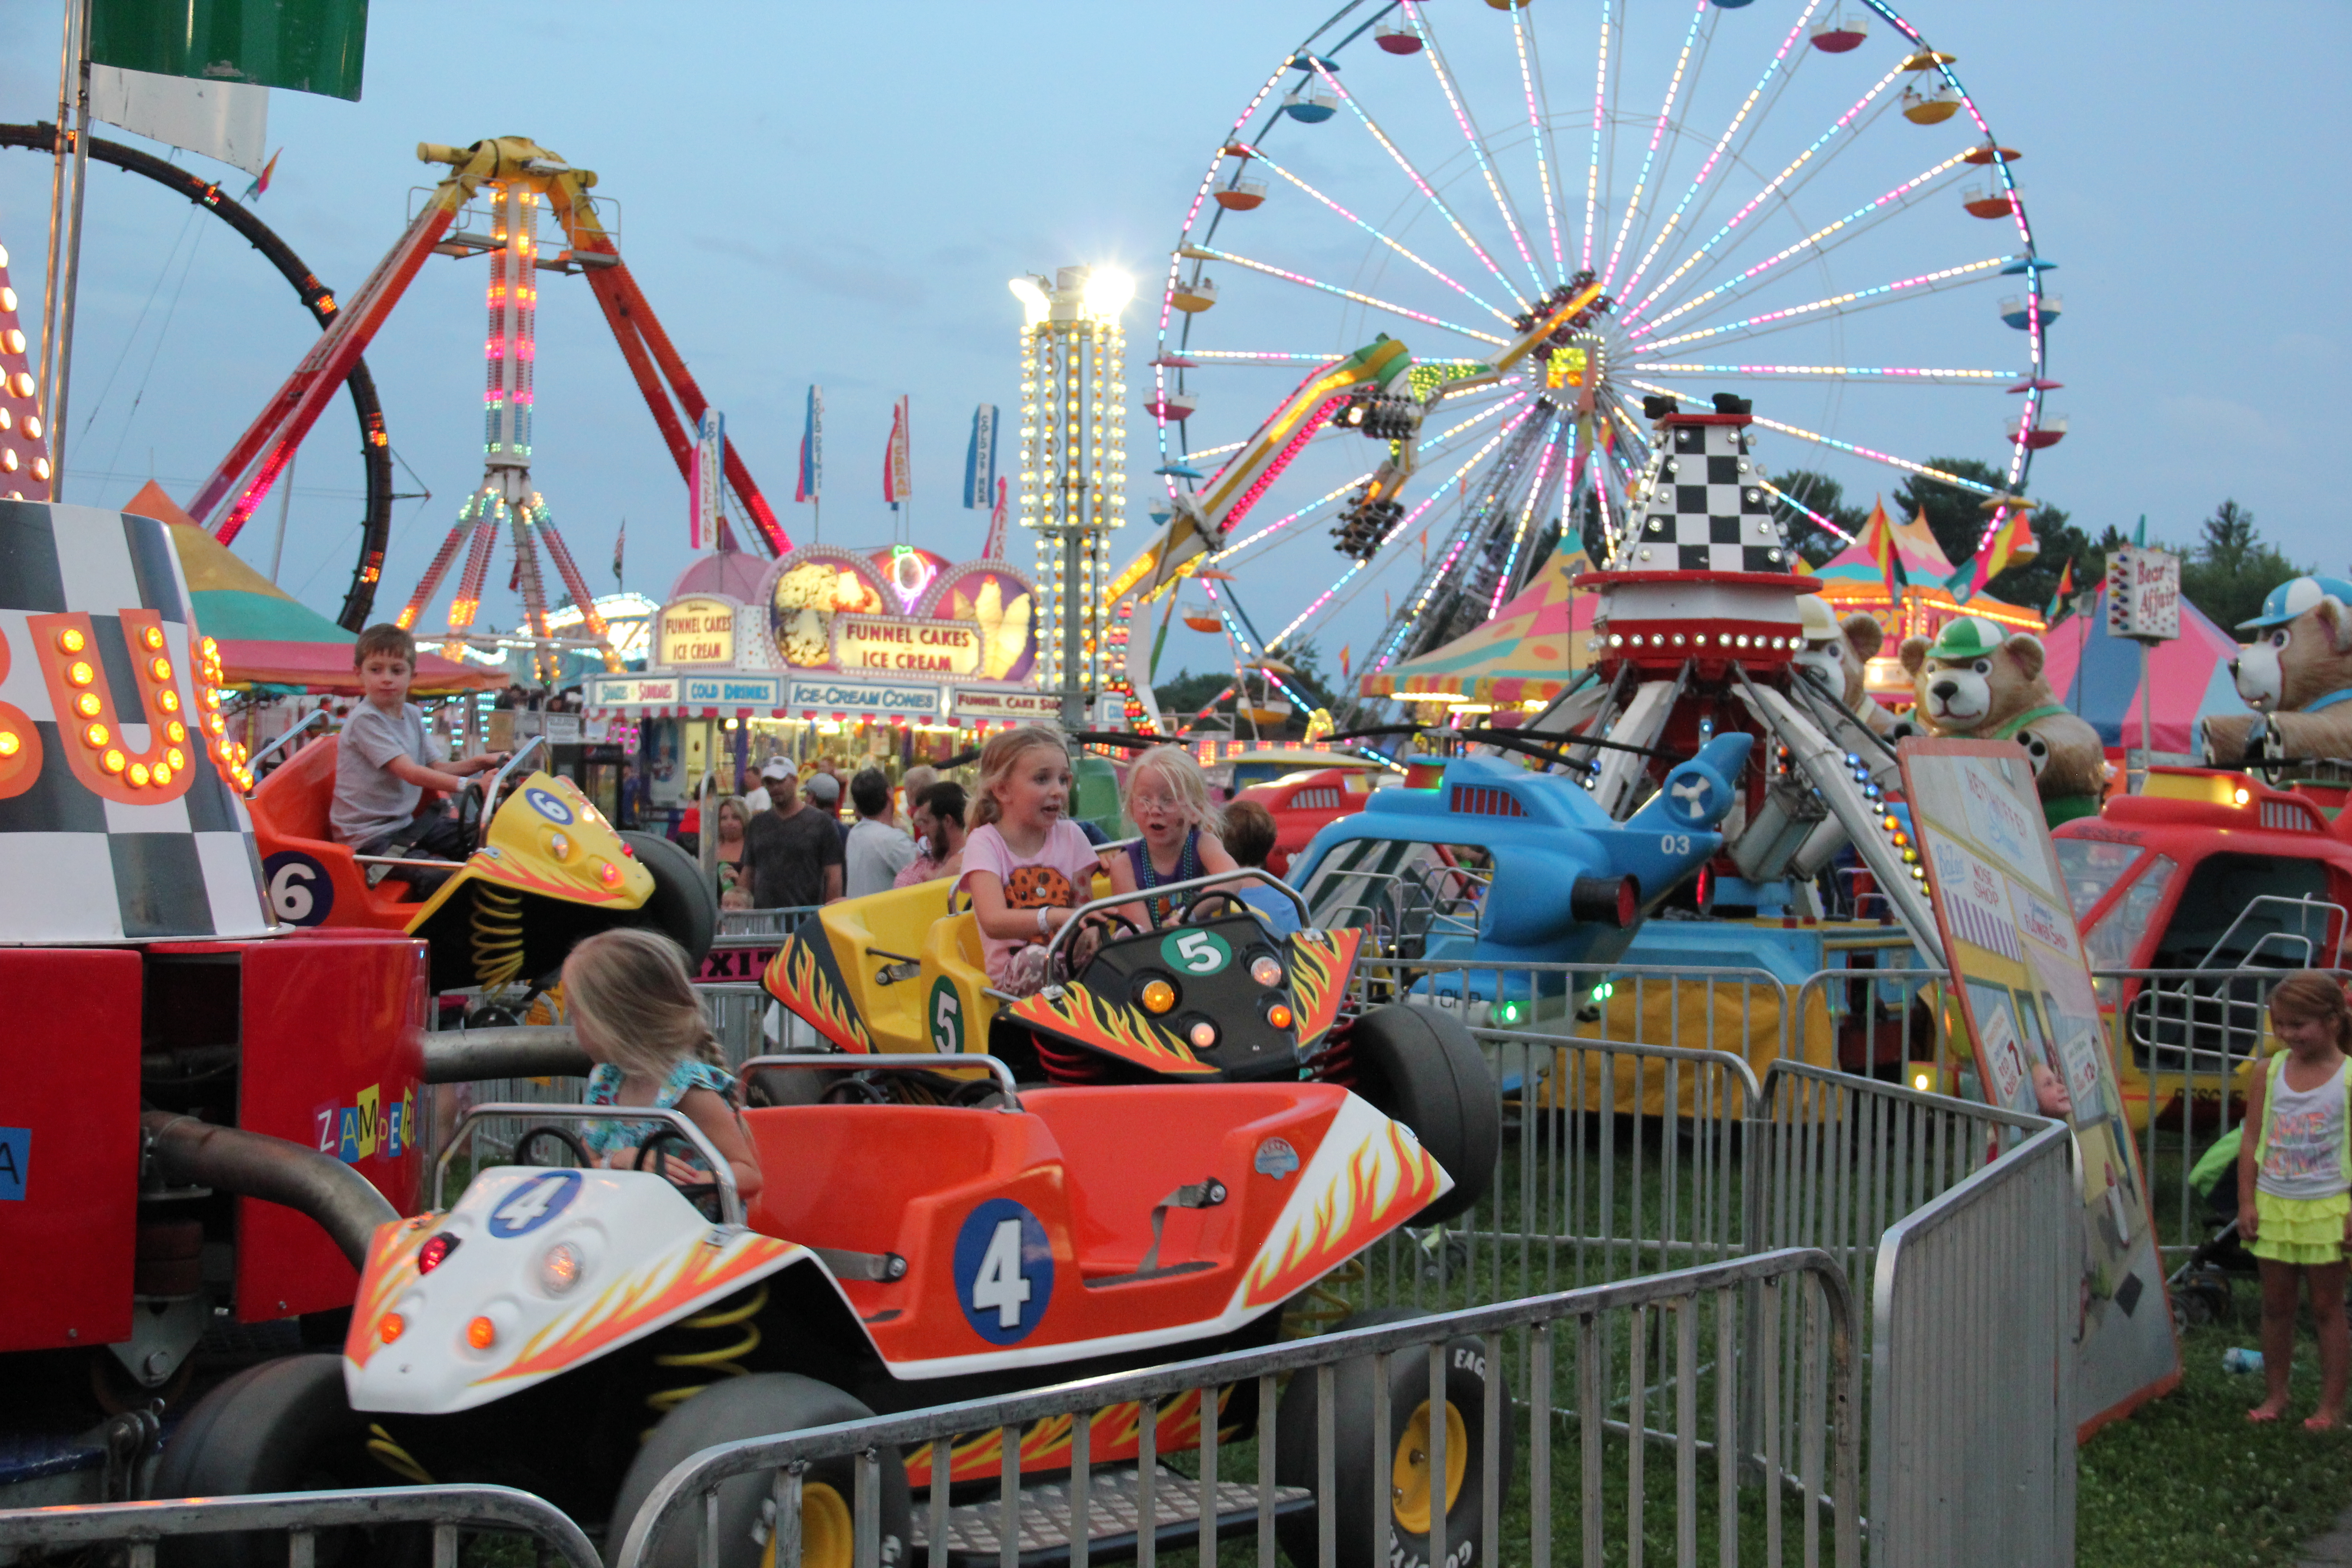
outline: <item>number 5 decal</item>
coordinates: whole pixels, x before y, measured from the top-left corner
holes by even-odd
[[[1231,949],[1223,938],[1211,931],[1195,930],[1177,933],[1163,941],[1161,953],[1162,961],[1188,975],[1203,976],[1221,972],[1232,959]]]
[[[942,975],[935,983],[930,998],[929,1035],[935,1050],[944,1054],[961,1054],[964,1048],[963,1015],[960,997],[951,980]]]
[[[1008,1199],[992,1199],[975,1207],[961,1226],[953,1252],[953,1271],[961,1306],[971,1327],[984,1340],[999,1345],[1016,1343],[1035,1330],[1051,1303],[1055,1269],[1051,1246],[1040,1219],[1022,1205]]]

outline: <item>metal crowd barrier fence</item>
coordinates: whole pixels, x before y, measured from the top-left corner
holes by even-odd
[[[798,1568],[804,1491],[813,1465],[852,1459],[849,1512],[857,1568],[992,1555],[1010,1568],[1024,1552],[1066,1543],[1070,1568],[1085,1568],[1096,1550],[1153,1568],[1159,1550],[1196,1545],[1205,1565],[1224,1536],[1254,1537],[1258,1563],[1270,1568],[1279,1542],[1296,1563],[1551,1562],[1572,1548],[1598,1564],[1615,1541],[1633,1563],[1647,1550],[1695,1565],[1707,1536],[1716,1560],[1860,1563],[1860,1447],[1853,1306],[1843,1275],[1818,1250],[1789,1249],[1424,1319],[1372,1326],[1023,1394],[721,1445],[691,1456],[659,1481],[617,1548],[615,1568],[686,1559],[674,1536],[688,1531],[704,1564],[732,1548],[714,1538],[722,1489],[744,1477],[763,1480],[774,1508],[773,1563]],[[959,1506],[942,1487],[909,1512],[908,1539],[884,1542],[884,1454],[928,1449],[940,1474],[957,1439],[994,1432],[1003,1458],[997,1497]],[[1163,1463],[1156,1447],[1172,1401],[1255,1395],[1255,1436],[1228,1440],[1205,1421],[1190,1475]],[[1022,1434],[1048,1422],[1072,1436],[1066,1479],[1023,1495]],[[1523,1402],[1483,1396],[1507,1340],[1523,1341],[1529,1384]],[[1089,1464],[1094,1434],[1133,1425],[1142,1446],[1133,1469]],[[1760,1362],[1736,1348],[1749,1302],[1785,1358]],[[1766,1411],[1759,1449],[1740,1443],[1738,1411],[1751,1402]],[[1228,1441],[1255,1473],[1255,1486],[1223,1480]],[[1653,1488],[1650,1449],[1671,1450],[1671,1479]],[[1464,1444],[1458,1492],[1451,1445]],[[1147,1401],[1160,1419],[1135,1419]]]
[[[716,933],[722,940],[732,937],[758,936],[779,940],[791,931],[803,917],[813,911],[815,906],[785,906],[771,908],[738,910],[721,910]]]
[[[381,1531],[404,1525],[430,1530],[432,1568],[458,1568],[461,1535],[491,1533],[528,1536],[543,1565],[553,1557],[572,1568],[602,1568],[597,1552],[571,1518],[535,1495],[502,1486],[450,1485],[369,1489],[338,1492],[297,1492],[0,1510],[0,1550],[16,1555],[36,1548],[83,1554],[98,1548],[124,1547],[129,1568],[154,1568],[157,1546],[162,1540],[226,1533],[286,1532],[288,1568],[313,1568],[325,1543],[333,1561],[337,1539],[321,1543],[322,1532]]]
[[[2076,1457],[2073,1321],[2079,1279],[2074,1246],[2053,1244],[2081,1226],[2069,1131],[2062,1123],[2043,1121],[2010,1150],[1889,1226],[1876,1244],[1869,1392],[1870,1531],[1874,1563],[1884,1568],[1953,1568],[1996,1563],[2029,1568],[2062,1568],[2074,1562]],[[2039,1120],[1990,1113],[1975,1121],[2028,1124]]]

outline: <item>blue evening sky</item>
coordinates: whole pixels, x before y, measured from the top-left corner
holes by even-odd
[[[332,287],[352,289],[392,242],[427,170],[413,144],[519,132],[600,174],[633,270],[788,528],[805,535],[809,510],[790,501],[804,387],[827,389],[827,541],[887,541],[879,472],[893,396],[914,397],[916,541],[959,558],[978,552],[986,518],[958,504],[967,423],[975,402],[1017,405],[1015,273],[1088,261],[1127,267],[1142,283],[1130,313],[1130,538],[1141,544],[1156,455],[1145,399],[1166,258],[1212,155],[1275,64],[1334,4],[1027,5],[471,5],[380,0],[372,19],[363,102],[275,93],[270,138],[286,151],[260,212]],[[2030,489],[2092,530],[2147,515],[2152,534],[2182,540],[2223,496],[2236,497],[2293,556],[2336,572],[2352,566],[2327,413],[2352,341],[2342,268],[2348,106],[2334,76],[2352,20],[2340,7],[2105,7],[1921,0],[1906,14],[1943,48],[2007,145],[2064,315],[2051,331],[2052,410],[2073,421],[2065,441],[2037,458]],[[184,501],[314,334],[285,285],[226,229],[145,183],[99,169],[91,182],[71,416],[70,500],[120,502],[151,474]],[[685,493],[583,281],[542,277],[535,479],[596,590],[608,590],[614,529],[628,518],[628,586],[660,595],[686,561]],[[379,611],[396,610],[478,479],[484,264],[434,258],[369,354],[412,500],[401,501]],[[2000,422],[2020,402],[1994,389],[1806,384],[1754,391],[1759,411],[1906,456],[2001,453]],[[1737,358],[2016,369],[2023,351],[1984,284],[1854,317],[1848,337],[1757,337]],[[1294,173],[1476,291],[1491,282],[1347,111],[1320,127],[1286,122],[1266,147]],[[1280,182],[1265,210],[1228,219],[1218,243],[1455,321],[1477,321],[1465,303]],[[1360,39],[1341,55],[1342,76],[1490,248],[1510,245],[1422,60],[1380,55]],[[300,455],[280,581],[332,615],[352,570],[361,474],[347,403],[337,402]],[[1508,16],[1465,0],[1427,5],[1539,254],[1546,247]],[[1941,185],[1913,213],[1857,237],[1827,269],[1757,305],[1782,305],[2000,254],[2014,227],[1969,217]],[[1319,354],[1424,328],[1224,267],[1227,296],[1194,344]],[[1679,192],[1789,29],[1799,6],[1769,0],[1710,17],[1687,84],[1685,138],[1669,137],[1657,184]],[[1717,191],[1735,202],[1812,139],[1901,57],[1884,24],[1851,56],[1801,56]],[[1586,176],[1597,5],[1533,0],[1571,253]],[[1801,219],[1818,226],[1966,144],[1964,121],[1921,129],[1884,113],[1806,191]],[[1664,0],[1631,0],[1613,178],[1630,184],[1691,11]],[[0,11],[0,89],[8,120],[45,119],[55,100],[56,4]],[[1260,626],[1290,620],[1344,567],[1317,528],[1263,554],[1237,585]],[[0,158],[0,236],[35,327],[48,180],[42,159]],[[1313,634],[1327,653],[1368,647],[1420,564],[1407,538]],[[1244,436],[1298,373],[1204,371],[1195,447]],[[1776,437],[1769,466],[1822,465],[1864,496],[1902,476]],[[1223,659],[1223,644],[1178,626],[1160,673]],[[278,507],[273,497],[236,546],[268,570]],[[503,553],[484,619],[513,625]],[[1370,463],[1333,445],[1330,486]],[[1441,335],[1415,344],[1431,356],[1473,346]],[[1757,259],[1788,242],[1759,225]]]

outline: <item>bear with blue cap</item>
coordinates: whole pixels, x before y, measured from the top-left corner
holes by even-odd
[[[2240,630],[2256,634],[2230,665],[2239,696],[2254,710],[2253,716],[2215,715],[2204,721],[2207,760],[2224,765],[2271,757],[2352,757],[2352,582],[2335,576],[2305,575],[2273,587],[2258,615],[2240,624]]]
[[[1960,616],[1944,626],[1933,641],[1922,637],[1907,637],[1899,650],[1899,660],[1913,679],[1916,704],[1912,717],[1936,737],[2015,741],[2026,751],[2049,826],[2097,813],[2105,781],[2105,753],[2096,731],[2089,723],[2059,703],[2043,675],[2045,651],[2039,638],[1979,616]]]

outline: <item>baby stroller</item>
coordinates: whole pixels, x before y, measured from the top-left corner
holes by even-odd
[[[2189,1171],[2189,1184],[2204,1204],[2207,1221],[2216,1228],[2167,1279],[2177,1327],[2221,1320],[2231,1306],[2231,1279],[2253,1278],[2258,1272],[2256,1260],[2241,1241],[2235,1172],[2242,1143],[2242,1128],[2233,1128],[2207,1150]]]

